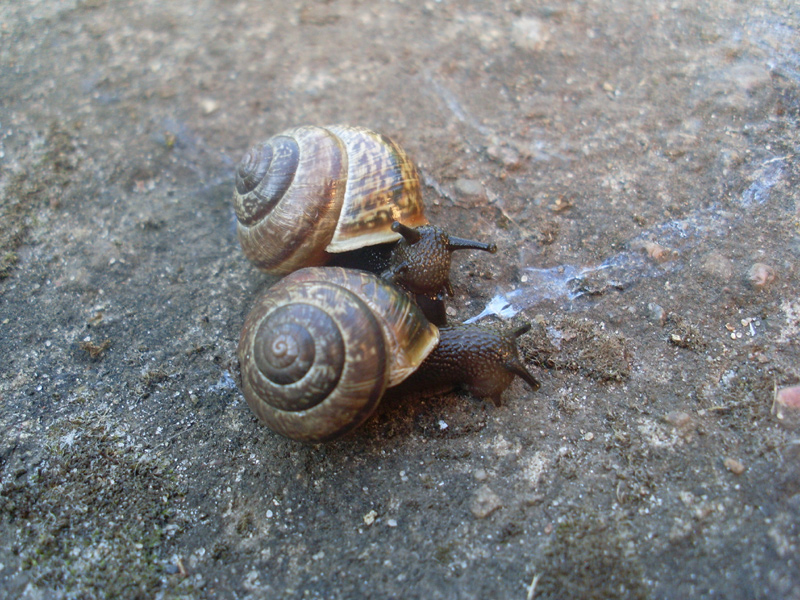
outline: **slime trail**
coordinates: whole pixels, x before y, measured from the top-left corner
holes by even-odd
[[[544,269],[524,266],[525,281],[522,286],[509,290],[499,290],[480,313],[465,322],[471,323],[488,316],[496,316],[506,319],[546,301],[561,300],[572,301],[585,296],[602,293],[609,289],[628,289],[644,279],[664,276],[687,266],[679,259],[688,251],[715,238],[731,234],[746,215],[765,205],[770,200],[770,191],[786,174],[787,161],[793,157],[783,156],[768,160],[755,170],[753,182],[739,197],[735,211],[727,210],[718,203],[679,219],[656,225],[630,241],[626,249],[608,258],[600,265],[583,267],[565,265]],[[675,258],[662,263],[655,263],[642,249],[645,244],[654,242],[677,253]]]
[[[573,301],[582,297],[600,293],[610,288],[626,289],[647,278],[660,277],[682,269],[686,264],[679,259],[686,251],[736,230],[744,217],[769,203],[771,189],[786,175],[788,165],[794,162],[800,151],[798,146],[787,156],[777,156],[754,167],[753,182],[740,196],[733,211],[717,204],[695,212],[684,218],[656,225],[629,242],[627,249],[608,258],[601,265],[580,267],[572,265],[563,265],[546,269],[525,266],[525,283],[516,289],[499,290],[479,314],[466,321],[471,322],[493,315],[508,319],[545,301],[560,300]],[[797,30],[785,22],[772,19],[756,20],[746,22],[736,35],[763,49],[768,56],[767,63],[771,72],[778,76],[800,82],[800,55],[797,44]],[[452,92],[428,75],[427,79],[436,94],[455,117],[485,136],[491,133],[466,111]],[[655,242],[676,252],[676,258],[656,265],[642,250],[644,243]],[[794,213],[794,207],[776,206],[777,211]]]

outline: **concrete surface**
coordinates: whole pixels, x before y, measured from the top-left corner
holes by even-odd
[[[800,9],[789,2],[583,0],[565,3],[438,1],[327,2],[30,0],[0,4],[0,355],[0,595],[12,598],[800,598],[800,445],[798,435],[800,232],[797,155],[800,148]],[[459,394],[386,406],[360,430],[340,442],[311,446],[290,442],[259,426],[236,388],[235,348],[242,322],[257,293],[274,282],[248,265],[237,244],[230,201],[233,165],[252,143],[298,123],[363,124],[397,139],[421,165],[429,219],[459,235],[495,241],[498,254],[460,254],[453,269],[453,318],[536,323],[523,343],[525,360],[543,383],[536,394],[516,381],[500,409]]]

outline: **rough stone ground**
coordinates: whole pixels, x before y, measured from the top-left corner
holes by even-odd
[[[800,442],[796,412],[774,402],[776,391],[800,383],[799,216],[800,10],[791,2],[585,0],[555,3],[442,1],[328,2],[25,0],[0,5],[0,354],[0,596],[27,598],[800,598]],[[235,387],[238,330],[257,293],[274,282],[247,264],[238,247],[230,203],[233,165],[251,143],[298,123],[363,124],[396,138],[423,168],[429,218],[460,235],[497,241],[498,255],[462,254],[453,269],[455,321],[491,312],[537,324],[524,343],[525,359],[543,383],[535,394],[516,381],[500,409],[457,394],[387,406],[360,431],[339,442],[311,447],[280,438],[258,425]]]

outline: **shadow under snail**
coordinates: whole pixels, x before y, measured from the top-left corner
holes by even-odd
[[[330,263],[372,271],[412,293],[430,299],[441,299],[445,293],[453,295],[449,279],[451,252],[462,249],[478,249],[495,253],[496,245],[451,236],[440,228],[429,224],[424,215],[418,171],[404,150],[388,137],[362,127],[334,125],[325,127],[305,126],[288,130],[252,147],[239,162],[236,171],[234,198],[238,236],[245,254],[257,267],[271,274],[283,275],[304,267]]]
[[[461,387],[477,397],[492,399],[499,406],[501,394],[518,375],[535,391],[540,385],[519,360],[515,339],[530,328],[525,327],[503,334],[474,324],[438,328],[429,322],[409,296],[379,277],[363,271],[334,267],[302,269],[290,274],[264,293],[247,316],[240,338],[238,352],[244,397],[258,418],[276,432],[293,439],[315,443],[336,438],[359,426],[373,413],[387,388],[434,393]]]

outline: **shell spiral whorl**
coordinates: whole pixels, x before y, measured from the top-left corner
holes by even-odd
[[[299,146],[291,137],[276,137],[267,142],[259,143],[247,152],[237,167],[235,183],[237,196],[241,201],[236,204],[237,217],[243,225],[251,225],[264,217],[286,193],[294,178],[299,158]],[[259,193],[253,193],[259,185],[263,186]]]
[[[260,322],[253,344],[253,359],[257,368],[272,385],[282,386],[286,393],[274,399],[273,405],[284,410],[303,410],[316,405],[335,388],[343,369],[344,343],[340,326],[327,314],[317,307],[301,303],[278,307]],[[292,386],[307,376],[308,382],[303,386]]]

